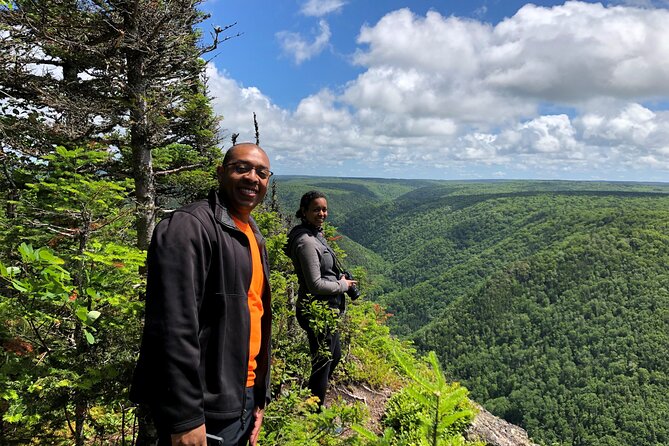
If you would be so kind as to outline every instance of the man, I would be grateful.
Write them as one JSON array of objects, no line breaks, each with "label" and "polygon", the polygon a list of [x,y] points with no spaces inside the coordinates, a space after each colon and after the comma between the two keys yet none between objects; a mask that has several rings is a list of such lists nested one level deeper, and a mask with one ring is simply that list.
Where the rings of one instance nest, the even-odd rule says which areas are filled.
[{"label": "man", "polygon": [[243,143],[231,147],[217,171],[220,189],[211,192],[207,200],[197,202],[176,211],[156,226],[147,257],[148,271],[144,335],[131,391],[131,400],[148,405],[158,432],[159,445],[187,446],[207,444],[206,436],[223,438],[213,444],[232,445],[256,444],[263,416],[263,409],[269,398],[269,383],[271,315],[268,260],[264,240],[250,214],[265,196],[271,174],[268,156],[258,145]]}]

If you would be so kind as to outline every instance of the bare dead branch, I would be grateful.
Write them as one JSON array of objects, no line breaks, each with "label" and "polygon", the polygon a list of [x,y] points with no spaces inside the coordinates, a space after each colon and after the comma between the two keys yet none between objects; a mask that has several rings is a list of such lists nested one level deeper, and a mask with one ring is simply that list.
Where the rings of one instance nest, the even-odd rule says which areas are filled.
[{"label": "bare dead branch", "polygon": [[256,145],[260,145],[259,128],[256,114],[254,111],[253,116],[253,117],[255,132],[255,137]]},{"label": "bare dead branch", "polygon": [[183,171],[190,170],[203,166],[203,163],[195,163],[197,164],[193,164],[169,170],[160,171],[154,172],[154,176],[163,176]]}]

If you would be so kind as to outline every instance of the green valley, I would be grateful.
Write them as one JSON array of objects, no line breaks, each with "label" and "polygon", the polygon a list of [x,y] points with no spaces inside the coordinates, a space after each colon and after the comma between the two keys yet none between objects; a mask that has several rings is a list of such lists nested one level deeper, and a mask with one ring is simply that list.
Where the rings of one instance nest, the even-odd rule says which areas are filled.
[{"label": "green valley", "polygon": [[301,192],[318,187],[329,196],[333,223],[347,239],[348,263],[366,266],[370,272],[369,295],[393,314],[388,323],[394,333],[413,341],[421,351],[436,350],[448,376],[466,384],[475,400],[496,414],[527,429],[532,438],[547,445],[669,445],[669,406],[665,397],[669,389],[669,361],[666,353],[669,337],[669,185],[660,184],[541,181],[441,182],[389,180],[355,180],[344,186],[339,179],[305,178],[278,184],[278,195],[282,208],[294,208]]}]

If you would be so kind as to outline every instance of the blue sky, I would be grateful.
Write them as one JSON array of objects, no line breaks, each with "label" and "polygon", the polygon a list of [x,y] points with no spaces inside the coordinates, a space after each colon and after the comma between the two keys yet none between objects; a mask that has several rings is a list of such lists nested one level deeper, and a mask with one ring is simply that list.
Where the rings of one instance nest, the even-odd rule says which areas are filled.
[{"label": "blue sky", "polygon": [[212,0],[204,2],[201,8],[213,16],[204,27],[237,23],[229,32],[243,34],[222,44],[207,70],[215,109],[221,116],[226,148],[231,133],[240,133],[240,140],[253,140],[253,112],[259,116],[261,144],[269,154],[276,174],[455,179],[547,179],[669,181],[669,1],[565,2],[474,1],[316,0]]}]

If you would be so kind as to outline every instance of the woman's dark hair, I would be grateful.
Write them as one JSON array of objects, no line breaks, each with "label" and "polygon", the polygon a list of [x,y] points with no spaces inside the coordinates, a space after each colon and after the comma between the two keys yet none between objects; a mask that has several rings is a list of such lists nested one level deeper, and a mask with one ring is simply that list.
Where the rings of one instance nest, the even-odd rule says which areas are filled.
[{"label": "woman's dark hair", "polygon": [[304,213],[303,213],[302,209],[307,209],[313,200],[320,198],[327,198],[323,193],[318,191],[313,190],[306,193],[301,197],[299,209],[296,211],[295,215],[297,218],[304,219],[305,217]]}]

